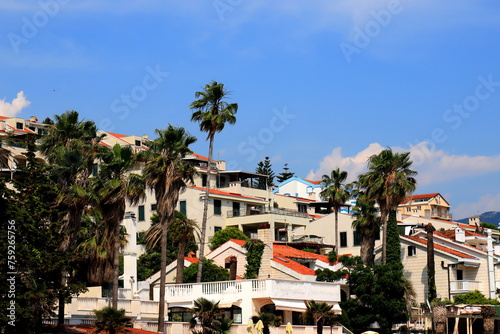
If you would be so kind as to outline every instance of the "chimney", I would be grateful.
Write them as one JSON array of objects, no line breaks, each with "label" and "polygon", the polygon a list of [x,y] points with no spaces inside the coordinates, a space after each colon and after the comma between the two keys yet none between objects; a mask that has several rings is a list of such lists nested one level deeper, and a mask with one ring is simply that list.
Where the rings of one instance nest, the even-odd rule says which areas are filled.
[{"label": "chimney", "polygon": [[258,239],[262,241],[265,245],[261,260],[261,267],[260,267],[258,279],[264,279],[271,278],[272,274],[271,261],[273,257],[273,231],[268,224],[264,224],[259,226],[258,233]]},{"label": "chimney", "polygon": [[480,224],[480,217],[478,216],[471,216],[473,217],[469,217],[469,225],[475,226],[475,225],[479,226]]},{"label": "chimney", "polygon": [[455,230],[455,240],[458,242],[465,243],[465,230],[461,229],[460,227],[456,227]]},{"label": "chimney", "polygon": [[224,160],[218,160],[216,163],[217,168],[222,171],[226,170],[226,161]]},{"label": "chimney", "polygon": [[38,122],[38,118],[35,116],[30,116],[30,122]]}]

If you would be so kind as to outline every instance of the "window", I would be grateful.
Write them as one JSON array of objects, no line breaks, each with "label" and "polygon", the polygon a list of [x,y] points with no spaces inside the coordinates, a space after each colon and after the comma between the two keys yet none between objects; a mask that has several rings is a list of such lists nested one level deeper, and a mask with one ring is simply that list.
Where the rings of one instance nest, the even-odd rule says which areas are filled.
[{"label": "window", "polygon": [[353,242],[354,246],[359,246],[361,244],[361,240],[359,235],[358,233],[354,231],[353,234]]},{"label": "window", "polygon": [[93,164],[92,171],[92,176],[94,176],[94,177],[98,176],[98,166],[97,164]]},{"label": "window", "polygon": [[379,231],[376,236],[375,239],[375,240],[379,241],[377,240],[380,240],[380,231]]},{"label": "window", "polygon": [[145,219],[145,209],[143,205],[139,206],[138,207],[138,220],[140,221],[144,221]]},{"label": "window", "polygon": [[218,226],[214,226],[214,233],[218,232],[218,231],[222,230],[222,227]]},{"label": "window", "polygon": [[463,280],[463,270],[458,270],[457,268],[456,273],[456,279],[459,281]]},{"label": "window", "polygon": [[417,206],[417,210],[421,210],[421,206]]},{"label": "window", "polygon": [[307,205],[305,204],[298,204],[298,211],[300,212],[307,213]]},{"label": "window", "polygon": [[155,203],[156,204],[151,204],[151,211],[156,211],[157,209],[157,204]]},{"label": "window", "polygon": [[141,146],[141,141],[139,140],[135,140],[135,146]]},{"label": "window", "polygon": [[347,232],[340,232],[340,247],[347,247]]},{"label": "window", "polygon": [[214,202],[214,214],[217,215],[221,215],[221,200],[219,200],[215,199]]},{"label": "window", "polygon": [[204,174],[202,176],[202,187],[206,187],[207,183],[207,176],[208,175]]},{"label": "window", "polygon": [[29,128],[31,131],[35,132],[36,128],[32,126],[29,127]]},{"label": "window", "polygon": [[406,210],[407,212],[411,212],[411,207],[407,207]]},{"label": "window", "polygon": [[180,205],[180,209],[179,211],[183,214],[187,216],[187,212],[186,201],[180,201],[179,204]]},{"label": "window", "polygon": [[408,256],[416,256],[416,247],[414,246],[408,246]]},{"label": "window", "polygon": [[16,122],[16,129],[18,129],[22,130],[23,128],[23,123],[19,122]]},{"label": "window", "polygon": [[233,217],[236,217],[240,216],[240,203],[238,202],[233,202]]},{"label": "window", "polygon": [[168,321],[177,322],[189,322],[193,315],[188,309],[181,307],[172,307],[168,309]]}]

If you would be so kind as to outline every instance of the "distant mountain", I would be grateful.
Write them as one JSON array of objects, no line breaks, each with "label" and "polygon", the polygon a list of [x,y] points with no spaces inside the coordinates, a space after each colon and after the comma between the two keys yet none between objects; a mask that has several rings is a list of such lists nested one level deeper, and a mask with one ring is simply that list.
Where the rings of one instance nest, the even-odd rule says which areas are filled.
[{"label": "distant mountain", "polygon": [[[500,212],[496,211],[488,211],[490,212],[485,212],[479,215],[480,217],[480,222],[483,222],[492,224],[496,226],[499,226],[500,220]],[[468,218],[464,218],[464,219],[457,220],[458,222],[466,224],[468,223]]]}]

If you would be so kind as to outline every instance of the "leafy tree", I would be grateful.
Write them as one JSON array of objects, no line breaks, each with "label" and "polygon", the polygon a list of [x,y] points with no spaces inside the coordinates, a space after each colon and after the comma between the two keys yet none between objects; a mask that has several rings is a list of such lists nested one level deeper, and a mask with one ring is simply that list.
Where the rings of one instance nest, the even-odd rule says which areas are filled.
[{"label": "leafy tree", "polygon": [[479,305],[484,305],[489,304],[496,305],[500,303],[495,299],[491,299],[487,298],[478,290],[473,290],[475,291],[471,291],[464,294],[460,294],[455,296],[454,299],[455,304]]},{"label": "leafy tree", "polygon": [[279,174],[277,177],[278,184],[279,183],[281,183],[291,178],[296,174],[294,173],[289,171],[288,163],[285,163],[283,168],[283,172],[279,173]]},{"label": "leafy tree", "polygon": [[[57,200],[58,188],[51,182],[48,167],[35,159],[35,136],[28,135],[23,141],[26,150],[27,166],[19,166],[21,178],[14,180],[0,179],[0,252],[5,255],[0,260],[0,265],[3,269],[0,274],[0,286],[2,293],[0,300],[0,307],[5,311],[0,314],[0,327],[7,332],[27,333],[40,332],[43,319],[52,316],[60,295],[69,296],[84,291],[85,287],[79,275],[70,275],[65,285],[61,285],[61,271],[66,271],[69,267],[73,273],[81,273],[81,269],[74,260],[79,254],[63,252],[59,248],[61,241],[60,229],[63,223],[57,219],[61,216],[59,208],[53,205]],[[10,317],[11,300],[15,301],[15,316]],[[11,284],[15,279],[15,293],[11,288]],[[8,274],[14,271],[18,274]]]},{"label": "leafy tree", "polygon": [[231,239],[236,239],[241,240],[248,241],[249,239],[243,232],[236,227],[229,226],[225,228],[214,233],[214,234],[210,239],[209,250],[213,250],[217,248],[223,244]]},{"label": "leafy tree", "polygon": [[[206,187],[204,201],[204,206],[201,231],[200,246],[200,259],[204,257],[205,248],[206,230],[208,215],[208,206],[211,178],[213,150],[213,146],[215,134],[222,131],[227,123],[232,125],[236,123],[236,119],[235,115],[238,109],[238,104],[234,103],[229,103],[225,101],[230,92],[226,90],[223,83],[213,82],[204,86],[204,90],[195,92],[196,100],[191,103],[190,108],[194,110],[191,116],[191,121],[199,123],[200,130],[207,133],[207,140],[209,140],[209,149]],[[197,282],[201,282],[203,267],[203,261],[199,261],[198,267]]]},{"label": "leafy tree", "polygon": [[415,190],[416,186],[416,181],[414,177],[418,172],[411,170],[412,162],[410,159],[410,152],[398,153],[394,153],[391,148],[379,152],[381,153],[371,156],[368,161],[368,172],[359,176],[359,186],[365,193],[368,199],[375,200],[379,205],[381,217],[381,221],[383,225],[382,242],[382,264],[387,263],[387,219],[390,211],[395,210],[407,194]]},{"label": "leafy tree", "polygon": [[[151,248],[147,248],[145,253],[141,255],[138,259],[137,266],[137,273],[139,281],[143,281],[157,272],[160,271],[161,253]],[[171,263],[173,261],[172,256],[167,253],[167,258],[171,258],[170,261],[167,259],[167,263]]]},{"label": "leafy tree", "polygon": [[338,168],[331,171],[331,175],[326,174],[322,176],[322,185],[323,189],[320,194],[322,198],[328,200],[329,207],[334,209],[335,219],[335,245],[338,249],[339,245],[338,238],[339,233],[338,228],[338,213],[341,208],[350,197],[350,191],[349,193],[350,186],[345,184],[348,174],[346,171],[342,171]]},{"label": "leafy tree", "polygon": [[131,318],[126,316],[125,315],[126,310],[122,309],[118,310],[112,307],[105,307],[100,310],[94,310],[95,317],[96,317],[94,333],[100,333],[105,330],[109,334],[113,334],[124,333],[128,332],[125,327],[131,325]]},{"label": "leafy tree", "polygon": [[189,146],[196,141],[196,138],[190,135],[181,127],[177,128],[170,125],[166,130],[155,130],[159,137],[150,142],[149,149],[142,155],[147,161],[143,172],[145,176],[147,186],[154,189],[157,205],[157,211],[160,218],[160,225],[162,229],[161,238],[160,293],[158,319],[158,331],[163,333],[164,329],[165,301],[165,293],[167,242],[167,238],[168,224],[173,217],[180,193],[185,190],[187,182],[192,182],[196,171],[194,166],[184,161],[186,155],[192,153]]},{"label": "leafy tree", "polygon": [[335,318],[335,314],[333,310],[332,311],[333,305],[328,304],[324,302],[317,302],[313,300],[305,302],[307,307],[304,317],[313,319],[315,324],[317,325],[317,334],[323,334],[323,327],[327,322],[332,320]]},{"label": "leafy tree", "polygon": [[265,160],[258,163],[257,167],[255,171],[255,172],[261,174],[266,175],[268,176],[267,180],[261,179],[258,180],[258,184],[257,185],[259,189],[271,189],[275,186],[274,181],[275,175],[272,169],[272,165],[270,160],[269,157],[265,157]]},{"label": "leafy tree", "polygon": [[[213,263],[213,260],[205,259],[201,260],[204,261],[204,265],[203,265],[205,269],[202,278],[202,282],[208,282],[225,281],[229,280],[229,275],[228,271],[224,268]],[[184,283],[196,283],[197,279],[197,273],[198,267],[196,263],[192,264],[184,270]]]}]

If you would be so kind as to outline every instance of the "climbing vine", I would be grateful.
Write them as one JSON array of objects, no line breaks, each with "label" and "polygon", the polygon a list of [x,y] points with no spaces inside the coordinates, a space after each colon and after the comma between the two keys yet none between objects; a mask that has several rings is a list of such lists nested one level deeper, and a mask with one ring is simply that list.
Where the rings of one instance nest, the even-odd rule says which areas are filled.
[{"label": "climbing vine", "polygon": [[243,247],[247,249],[246,259],[247,263],[245,267],[246,271],[244,277],[246,279],[254,279],[258,277],[259,272],[261,265],[261,261],[265,245],[261,240],[255,239],[246,242]]}]

